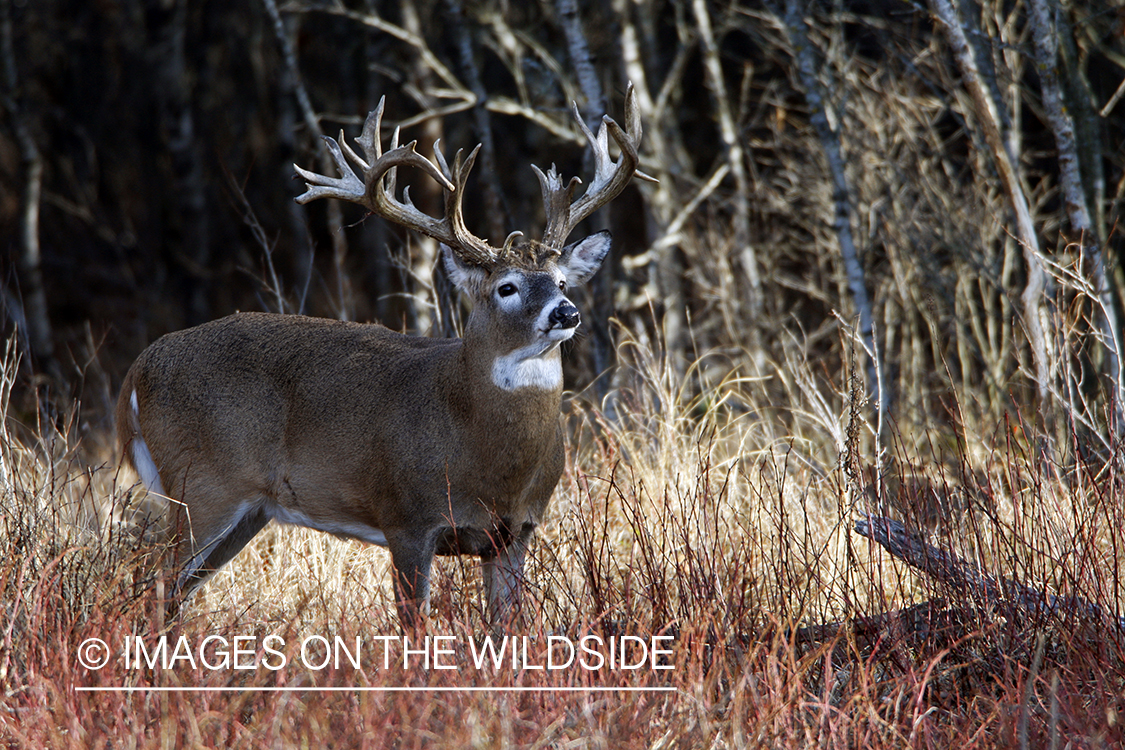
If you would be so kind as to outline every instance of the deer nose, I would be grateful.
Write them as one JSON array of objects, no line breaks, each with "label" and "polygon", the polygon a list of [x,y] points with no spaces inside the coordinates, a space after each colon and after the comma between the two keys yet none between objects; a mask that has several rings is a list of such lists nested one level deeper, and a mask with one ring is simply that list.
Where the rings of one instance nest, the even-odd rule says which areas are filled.
[{"label": "deer nose", "polygon": [[548,320],[550,328],[568,329],[578,327],[580,320],[580,315],[578,309],[572,304],[568,302],[561,302],[551,313]]}]

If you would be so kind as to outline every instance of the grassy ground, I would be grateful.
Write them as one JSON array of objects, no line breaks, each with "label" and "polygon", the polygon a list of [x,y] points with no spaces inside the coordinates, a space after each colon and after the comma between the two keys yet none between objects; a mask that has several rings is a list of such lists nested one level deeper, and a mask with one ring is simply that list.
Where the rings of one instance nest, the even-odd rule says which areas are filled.
[{"label": "grassy ground", "polygon": [[[1029,427],[1005,422],[990,432],[954,435],[913,466],[900,442],[890,444],[881,468],[864,461],[872,438],[847,405],[817,414],[816,392],[795,388],[788,435],[754,402],[755,384],[731,377],[702,400],[678,391],[665,363],[635,345],[625,348],[634,385],[620,393],[613,422],[578,399],[566,405],[571,438],[567,469],[529,563],[529,621],[500,664],[479,661],[486,633],[478,570],[473,560],[443,560],[437,565],[432,616],[421,630],[403,634],[394,616],[386,552],[311,532],[270,527],[191,602],[182,620],[165,624],[156,600],[161,578],[159,532],[131,478],[119,474],[103,435],[6,423],[0,471],[4,556],[0,562],[0,737],[11,747],[691,747],[1116,747],[1125,741],[1125,634],[1065,600],[1057,613],[1019,617],[939,587],[851,530],[867,511],[896,516],[996,575],[1064,597],[1081,596],[1119,618],[1125,608],[1125,509],[1121,500],[1121,449],[1060,467],[1034,457]],[[109,664],[94,671],[79,660],[97,658],[91,637],[109,645]],[[883,613],[944,598],[889,620]],[[809,384],[792,362],[784,377]],[[334,663],[324,645],[346,645]],[[569,644],[588,647],[568,664]],[[7,384],[15,369],[10,355],[3,370]],[[135,692],[81,690],[125,686]],[[156,649],[166,635],[165,664]]]}]

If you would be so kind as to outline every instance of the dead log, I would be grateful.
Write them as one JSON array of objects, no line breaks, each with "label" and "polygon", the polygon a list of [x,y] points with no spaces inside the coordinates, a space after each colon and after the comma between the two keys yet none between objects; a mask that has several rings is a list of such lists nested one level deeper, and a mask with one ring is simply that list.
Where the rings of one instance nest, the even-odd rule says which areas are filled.
[{"label": "dead log", "polygon": [[946,599],[936,598],[918,604],[873,615],[858,616],[848,620],[808,626],[797,629],[793,636],[795,644],[822,643],[848,637],[862,650],[867,650],[904,645],[913,648],[940,648],[949,647],[974,628],[975,613],[967,608],[952,606]]},{"label": "dead log", "polygon": [[1109,627],[1125,635],[1125,618],[1112,615],[1098,605],[1077,596],[1055,596],[1006,578],[993,576],[955,554],[927,543],[897,520],[869,515],[856,521],[855,529],[857,533],[878,543],[894,556],[921,571],[984,611],[993,610],[1011,621],[1023,621],[1030,617],[1035,622],[1046,622],[1053,619],[1077,621],[1085,624]]}]

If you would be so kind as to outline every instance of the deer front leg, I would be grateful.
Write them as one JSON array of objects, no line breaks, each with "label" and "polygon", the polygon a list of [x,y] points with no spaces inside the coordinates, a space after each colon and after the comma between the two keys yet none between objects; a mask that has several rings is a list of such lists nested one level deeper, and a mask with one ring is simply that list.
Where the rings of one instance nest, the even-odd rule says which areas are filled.
[{"label": "deer front leg", "polygon": [[393,535],[387,534],[388,547],[391,553],[394,571],[396,603],[401,624],[405,628],[412,628],[417,624],[419,611],[423,617],[428,617],[430,610],[430,575],[435,549],[435,534],[402,533]]},{"label": "deer front leg", "polygon": [[523,569],[527,548],[533,528],[530,524],[526,524],[521,534],[490,555],[482,556],[482,570],[489,610],[489,618],[493,627],[503,627],[515,623],[521,616]]}]

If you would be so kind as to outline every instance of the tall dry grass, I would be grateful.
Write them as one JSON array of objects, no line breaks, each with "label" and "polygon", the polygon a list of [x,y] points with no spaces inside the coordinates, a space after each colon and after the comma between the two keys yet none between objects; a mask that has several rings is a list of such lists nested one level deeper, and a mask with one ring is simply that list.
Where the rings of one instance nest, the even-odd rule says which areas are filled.
[{"label": "tall dry grass", "polygon": [[[487,632],[477,564],[467,559],[438,560],[432,616],[410,639],[450,635],[454,670],[426,669],[417,655],[403,666],[385,552],[317,533],[270,527],[162,630],[156,595],[162,550],[142,520],[139,493],[108,459],[93,462],[68,430],[5,426],[1,533],[9,554],[0,565],[3,699],[0,734],[11,747],[253,747],[333,744],[342,747],[949,747],[1112,747],[1125,741],[1125,634],[1066,609],[1037,619],[1007,618],[988,608],[937,607],[888,619],[883,613],[952,596],[850,531],[855,519],[870,511],[895,515],[997,575],[1062,596],[1079,596],[1120,617],[1125,609],[1125,512],[1121,498],[1121,451],[1061,468],[1043,464],[1024,425],[1004,422],[993,434],[960,435],[952,451],[936,444],[926,466],[911,466],[901,445],[891,445],[880,477],[860,459],[861,411],[849,408],[846,375],[816,391],[796,360],[779,365],[777,376],[794,384],[790,436],[761,399],[759,384],[734,374],[702,395],[682,386],[671,365],[636,336],[623,333],[620,354],[627,367],[612,419],[577,397],[566,405],[571,439],[567,470],[529,563],[526,634],[533,666],[544,662],[546,636],[672,636],[671,654],[641,670],[476,668],[471,650]],[[200,662],[127,669],[119,653],[137,635],[151,647],[161,633],[194,649],[208,637],[250,636],[254,656],[268,660],[265,636],[281,637],[285,668],[209,669]],[[299,644],[311,635],[359,645],[360,666],[304,667]],[[103,670],[87,670],[77,661],[79,646],[92,636],[110,643],[115,656]],[[581,692],[574,688],[672,688],[670,692]],[[273,687],[332,688],[336,692],[258,692]],[[78,687],[121,687],[139,692],[81,692]],[[360,688],[426,688],[428,692],[372,692]],[[523,688],[523,692],[463,692],[465,688]],[[2,371],[8,384],[14,365],[10,351]],[[152,688],[208,688],[198,692],[160,692]],[[685,376],[710,365],[703,355]]]}]

